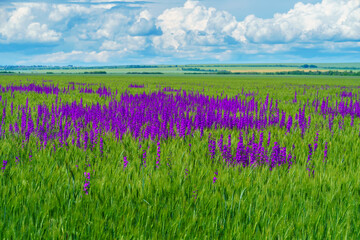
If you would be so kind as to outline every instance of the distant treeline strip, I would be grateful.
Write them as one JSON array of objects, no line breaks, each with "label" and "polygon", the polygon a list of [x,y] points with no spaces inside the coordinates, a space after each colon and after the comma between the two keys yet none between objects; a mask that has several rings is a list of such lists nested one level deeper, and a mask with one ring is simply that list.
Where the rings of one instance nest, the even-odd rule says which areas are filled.
[{"label": "distant treeline strip", "polygon": [[95,71],[87,72],[87,71],[83,73],[85,74],[107,74],[107,72],[105,71]]},{"label": "distant treeline strip", "polygon": [[162,72],[128,72],[125,74],[165,74]]},{"label": "distant treeline strip", "polygon": [[[91,72],[86,71],[85,72],[71,73],[74,74],[107,74],[107,72],[105,71],[89,71]],[[54,74],[54,72],[46,72],[46,74]],[[59,74],[70,74],[68,73],[62,72]]]},{"label": "distant treeline strip", "polygon": [[318,75],[337,76],[360,76],[360,70],[359,72],[347,71],[303,71],[299,70],[291,71],[269,72],[234,72],[223,70],[222,71],[214,72],[215,73],[210,72],[206,72],[188,73],[183,73],[186,74],[210,74],[231,75]]}]

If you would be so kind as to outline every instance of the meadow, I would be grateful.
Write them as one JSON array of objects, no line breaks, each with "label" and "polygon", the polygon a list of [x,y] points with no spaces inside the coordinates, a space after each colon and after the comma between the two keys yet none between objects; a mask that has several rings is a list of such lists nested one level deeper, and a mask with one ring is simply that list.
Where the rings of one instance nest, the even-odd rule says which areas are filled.
[{"label": "meadow", "polygon": [[294,76],[138,75],[111,75],[101,76],[56,75],[0,75],[0,165],[0,238],[9,239],[260,239],[360,239],[360,234],[360,87],[358,77]]}]

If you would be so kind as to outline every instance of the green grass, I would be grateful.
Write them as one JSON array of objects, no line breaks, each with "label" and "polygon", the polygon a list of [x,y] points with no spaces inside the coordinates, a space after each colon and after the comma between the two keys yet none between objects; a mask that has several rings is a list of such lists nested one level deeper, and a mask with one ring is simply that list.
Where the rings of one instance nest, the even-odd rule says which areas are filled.
[{"label": "green grass", "polygon": [[[269,171],[268,167],[250,168],[229,168],[218,162],[220,155],[212,162],[207,151],[207,136],[210,131],[218,138],[222,132],[226,138],[231,132],[233,141],[240,135],[238,130],[206,130],[202,140],[196,131],[194,137],[171,139],[161,142],[161,165],[159,169],[155,168],[156,144],[149,141],[142,143],[143,148],[149,146],[147,168],[141,167],[142,153],[137,141],[129,136],[118,142],[110,134],[104,137],[104,156],[97,147],[93,152],[79,149],[70,144],[68,151],[64,148],[53,151],[51,143],[47,149],[38,150],[34,137],[27,143],[23,143],[21,138],[7,136],[0,140],[0,160],[9,160],[5,172],[0,172],[0,238],[6,239],[228,239],[360,239],[360,143],[358,127],[350,127],[350,119],[346,116],[344,130],[339,130],[335,119],[333,136],[326,128],[327,119],[312,113],[313,124],[302,139],[299,130],[285,136],[285,130],[274,127],[264,130],[265,142],[268,131],[272,132],[272,145],[276,140],[283,146],[291,147],[295,143],[296,163],[289,169],[282,167]],[[212,96],[232,97],[242,92],[260,92],[254,98],[263,101],[268,93],[271,98],[280,100],[279,107],[293,114],[309,99],[315,99],[318,90],[319,99],[332,95],[331,103],[336,101],[335,94],[344,91],[336,86],[346,86],[357,92],[359,78],[348,77],[280,76],[129,76],[66,76],[62,75],[44,76],[0,76],[0,84],[38,81],[51,79],[62,88],[69,82],[102,83],[113,90],[128,91],[134,94],[154,91],[169,86],[198,92]],[[27,97],[31,107],[44,102],[50,106],[55,100],[55,95],[21,94],[15,91],[15,98],[11,98],[9,93],[0,93],[9,103],[14,102],[14,106],[25,105]],[[309,177],[306,165],[308,150],[307,145],[314,142],[315,132],[319,130],[319,149],[314,153],[315,177]],[[107,103],[109,99],[100,98],[95,94],[74,94],[59,95],[64,103],[82,99],[84,103]],[[85,195],[83,190],[84,172],[91,172],[90,195]],[[327,163],[323,162],[324,142],[330,142]],[[144,89],[126,88],[130,83],[146,85]],[[129,166],[123,170],[123,156],[128,156]],[[298,104],[292,104],[295,89],[298,93]],[[211,182],[217,169],[219,173],[216,183]],[[18,116],[11,116],[8,108],[7,116],[12,120]],[[354,126],[359,126],[360,120],[355,118]],[[20,163],[15,162],[15,156],[20,156]],[[323,90],[319,86],[330,86]],[[193,146],[189,152],[189,142]],[[30,149],[33,155],[29,160]]]}]

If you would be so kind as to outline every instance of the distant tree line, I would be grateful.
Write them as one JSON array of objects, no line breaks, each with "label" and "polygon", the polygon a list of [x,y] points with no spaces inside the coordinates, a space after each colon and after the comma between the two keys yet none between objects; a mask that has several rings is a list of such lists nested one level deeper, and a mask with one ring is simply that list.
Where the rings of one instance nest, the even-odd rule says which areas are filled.
[{"label": "distant tree line", "polygon": [[307,68],[305,69],[310,68],[319,68],[315,65],[310,64],[309,66],[309,64],[305,64],[300,66],[302,68]]},{"label": "distant tree line", "polygon": [[191,67],[184,67],[180,69],[183,71],[194,71],[209,72],[216,72],[219,70],[215,69],[203,69]]},{"label": "distant tree line", "polygon": [[162,72],[128,72],[125,74],[165,74]]},{"label": "distant tree line", "polygon": [[187,74],[210,74],[231,75],[317,75],[336,76],[360,76],[360,70],[359,72],[347,71],[306,71],[298,70],[292,71],[272,72],[233,72],[225,70],[224,70],[213,73],[205,72],[199,73],[201,72],[195,73],[184,73]]},{"label": "distant tree line", "polygon": [[87,71],[83,73],[85,74],[107,74],[107,72],[105,71],[95,71],[87,72]]},{"label": "distant tree line", "polygon": [[158,66],[156,65],[129,65],[124,68],[158,68]]}]

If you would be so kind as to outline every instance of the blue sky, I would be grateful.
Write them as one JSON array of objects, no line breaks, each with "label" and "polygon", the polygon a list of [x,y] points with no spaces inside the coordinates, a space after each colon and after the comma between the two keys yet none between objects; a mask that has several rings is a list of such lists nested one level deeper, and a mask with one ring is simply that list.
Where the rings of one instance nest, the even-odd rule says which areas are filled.
[{"label": "blue sky", "polygon": [[167,1],[163,0],[141,1],[131,0],[125,1],[95,0],[9,1],[0,1],[0,65],[66,65],[70,64],[81,65],[161,64],[210,63],[248,63],[353,62],[360,62],[360,0],[304,0],[300,2],[295,0],[251,0],[198,0],[179,0]]}]

